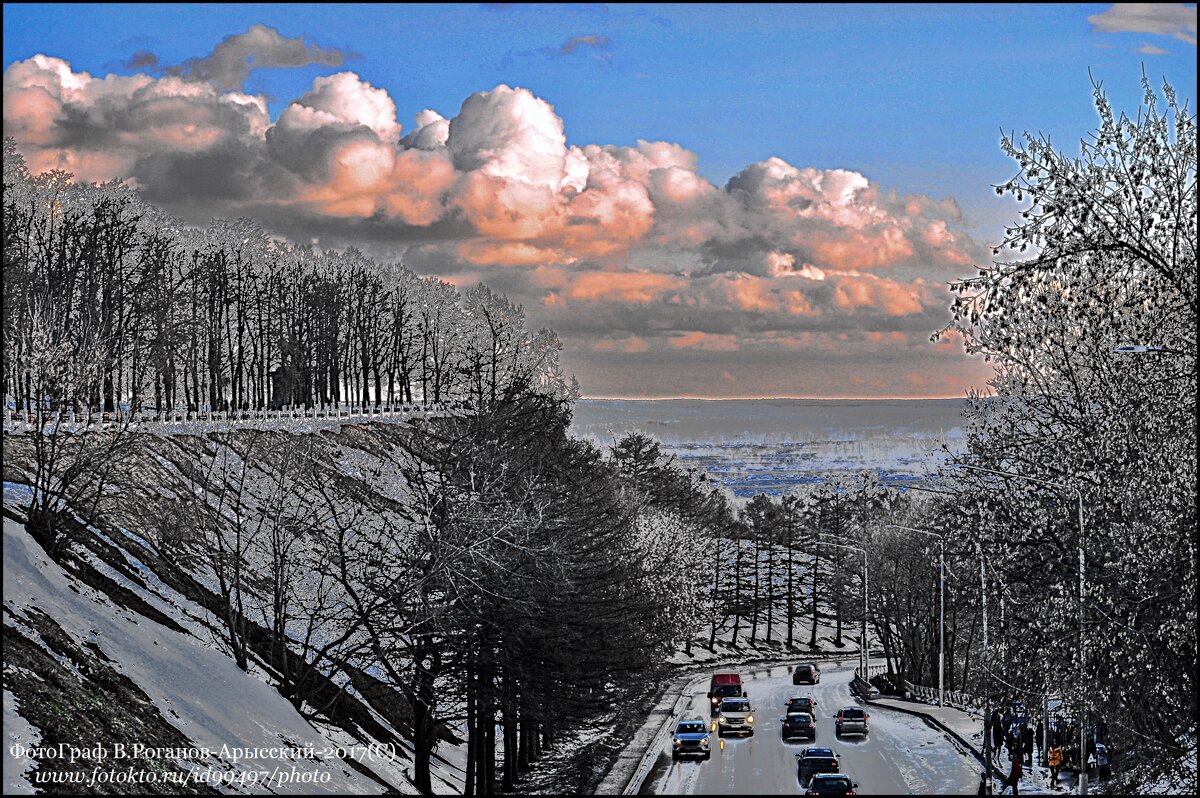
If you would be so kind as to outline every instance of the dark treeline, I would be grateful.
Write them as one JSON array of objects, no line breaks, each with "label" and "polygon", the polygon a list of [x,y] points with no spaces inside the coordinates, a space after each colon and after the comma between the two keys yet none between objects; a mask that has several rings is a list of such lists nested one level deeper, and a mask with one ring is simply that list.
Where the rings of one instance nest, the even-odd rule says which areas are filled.
[{"label": "dark treeline", "polygon": [[[522,310],[482,285],[460,293],[452,285],[432,277],[422,278],[396,264],[378,264],[355,250],[325,252],[276,240],[248,220],[214,220],[206,230],[194,229],[152,207],[117,182],[83,186],[61,171],[31,176],[11,140],[4,141],[3,305],[4,393],[18,407],[29,409],[40,401],[75,411],[134,409],[238,410],[351,403],[355,405],[482,400],[483,373],[497,378],[524,369],[526,362],[546,364],[541,379],[558,379],[548,368],[559,345],[551,332],[526,333]],[[53,391],[38,390],[47,347],[64,351],[63,357],[87,361],[92,367],[61,380]],[[489,349],[470,346],[480,337],[488,340]]]}]

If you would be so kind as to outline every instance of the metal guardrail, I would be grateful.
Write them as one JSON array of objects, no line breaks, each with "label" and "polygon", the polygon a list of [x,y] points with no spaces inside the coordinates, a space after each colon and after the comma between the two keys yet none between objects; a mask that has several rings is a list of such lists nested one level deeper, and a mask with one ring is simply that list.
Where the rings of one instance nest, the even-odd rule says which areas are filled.
[{"label": "metal guardrail", "polygon": [[880,692],[870,684],[869,680],[871,676],[884,672],[888,669],[886,663],[876,664],[868,664],[866,676],[865,679],[860,668],[855,668],[854,675],[852,683],[857,693],[862,696],[867,697]]},{"label": "metal guardrail", "polygon": [[[959,691],[949,691],[945,692],[946,704],[962,709],[978,709],[983,707],[985,702],[983,698]],[[923,698],[936,698],[938,694],[938,688],[915,684],[905,680],[903,683],[906,690],[916,697]]]},{"label": "metal guardrail", "polygon": [[[470,405],[464,402],[446,403],[416,403],[393,405],[310,407],[224,411],[188,411],[180,409],[160,412],[137,411],[114,413],[62,413],[42,416],[40,420],[43,426],[63,426],[70,431],[108,427],[114,424],[180,426],[192,423],[218,423],[242,426],[266,422],[329,420],[338,421],[378,420],[419,417],[442,417],[471,411]],[[39,421],[39,415],[10,411],[3,413],[3,431],[14,434],[26,434],[35,429]]]}]

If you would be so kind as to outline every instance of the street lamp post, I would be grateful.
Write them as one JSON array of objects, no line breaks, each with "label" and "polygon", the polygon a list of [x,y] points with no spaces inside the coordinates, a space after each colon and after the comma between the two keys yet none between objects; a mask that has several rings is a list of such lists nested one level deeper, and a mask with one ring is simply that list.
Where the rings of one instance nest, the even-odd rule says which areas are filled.
[{"label": "street lamp post", "polygon": [[923,529],[888,523],[887,527],[937,537],[939,544],[939,676],[938,682],[939,688],[939,706],[944,706],[944,676],[945,654],[945,561],[944,557],[945,545],[945,540],[942,534]]},{"label": "street lamp post", "polygon": [[1086,696],[1084,690],[1086,659],[1085,618],[1085,595],[1086,577],[1084,512],[1083,495],[1077,488],[1021,474],[962,464],[957,464],[960,468],[1007,477],[1044,485],[1063,491],[1070,491],[1076,494],[1078,502],[1079,535],[1078,550],[1078,579],[1079,587],[1078,634],[1079,640],[1078,687],[1080,696],[1079,717],[1079,781],[1080,795],[1088,795],[1086,711]]},{"label": "street lamp post", "polygon": [[985,717],[984,726],[984,745],[985,767],[989,775],[987,782],[986,794],[990,795],[992,790],[992,781],[990,777],[993,752],[991,748],[991,741],[994,736],[990,691],[990,674],[991,662],[989,657],[987,599],[984,553],[981,540],[976,541],[979,552],[981,588],[981,600],[983,643],[985,662],[983,670],[984,678]]},{"label": "street lamp post", "polygon": [[863,611],[862,632],[860,657],[862,661],[861,672],[864,680],[869,681],[867,671],[869,666],[868,619],[868,600],[869,582],[867,554],[866,548],[821,540],[816,540],[816,544],[841,548],[860,552],[863,556],[864,565],[863,588],[863,597],[864,607]]}]

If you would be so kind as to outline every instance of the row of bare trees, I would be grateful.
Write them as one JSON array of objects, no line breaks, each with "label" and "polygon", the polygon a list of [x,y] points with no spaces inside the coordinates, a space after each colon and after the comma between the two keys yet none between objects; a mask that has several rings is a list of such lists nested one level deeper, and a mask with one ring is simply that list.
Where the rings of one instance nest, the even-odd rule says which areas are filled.
[{"label": "row of bare trees", "polygon": [[[113,411],[138,408],[203,410],[254,409],[351,403],[356,405],[496,399],[485,388],[532,365],[545,384],[563,379],[555,367],[558,342],[552,332],[527,333],[522,309],[482,285],[461,292],[438,278],[423,278],[397,264],[378,264],[355,250],[324,252],[275,240],[249,220],[217,221],[199,231],[147,204],[118,182],[84,186],[61,171],[31,176],[10,139],[4,144],[3,386],[8,402],[29,412],[41,407]],[[47,343],[64,350],[64,358],[89,367],[50,386],[39,383]]]}]

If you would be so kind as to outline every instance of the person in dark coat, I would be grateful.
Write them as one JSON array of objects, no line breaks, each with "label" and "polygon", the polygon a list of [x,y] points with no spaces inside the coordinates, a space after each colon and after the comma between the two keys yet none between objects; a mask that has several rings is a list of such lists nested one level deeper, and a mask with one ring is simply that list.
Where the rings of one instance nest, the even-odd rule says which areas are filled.
[{"label": "person in dark coat", "polygon": [[1039,720],[1036,729],[1036,744],[1041,754],[1040,759],[1043,764],[1045,763],[1046,751],[1044,750],[1047,746],[1046,745],[1045,726],[1043,720]]},{"label": "person in dark coat", "polygon": [[1097,755],[1098,775],[1101,780],[1107,780],[1111,779],[1110,755],[1107,747],[1103,742],[1097,745],[1096,757]]},{"label": "person in dark coat", "polygon": [[987,795],[989,792],[988,776],[987,771],[982,771],[977,791],[977,795]]},{"label": "person in dark coat", "polygon": [[992,729],[992,744],[993,756],[998,756],[1004,741],[1004,728],[998,713],[993,715]]},{"label": "person in dark coat", "polygon": [[1018,734],[1015,730],[1010,730],[1007,735],[1006,740],[1007,753],[1010,760],[1018,760],[1021,758],[1020,741]]},{"label": "person in dark coat", "polygon": [[1029,725],[1024,725],[1022,732],[1021,746],[1023,755],[1027,757],[1029,766],[1033,767],[1034,734],[1033,730]]}]

